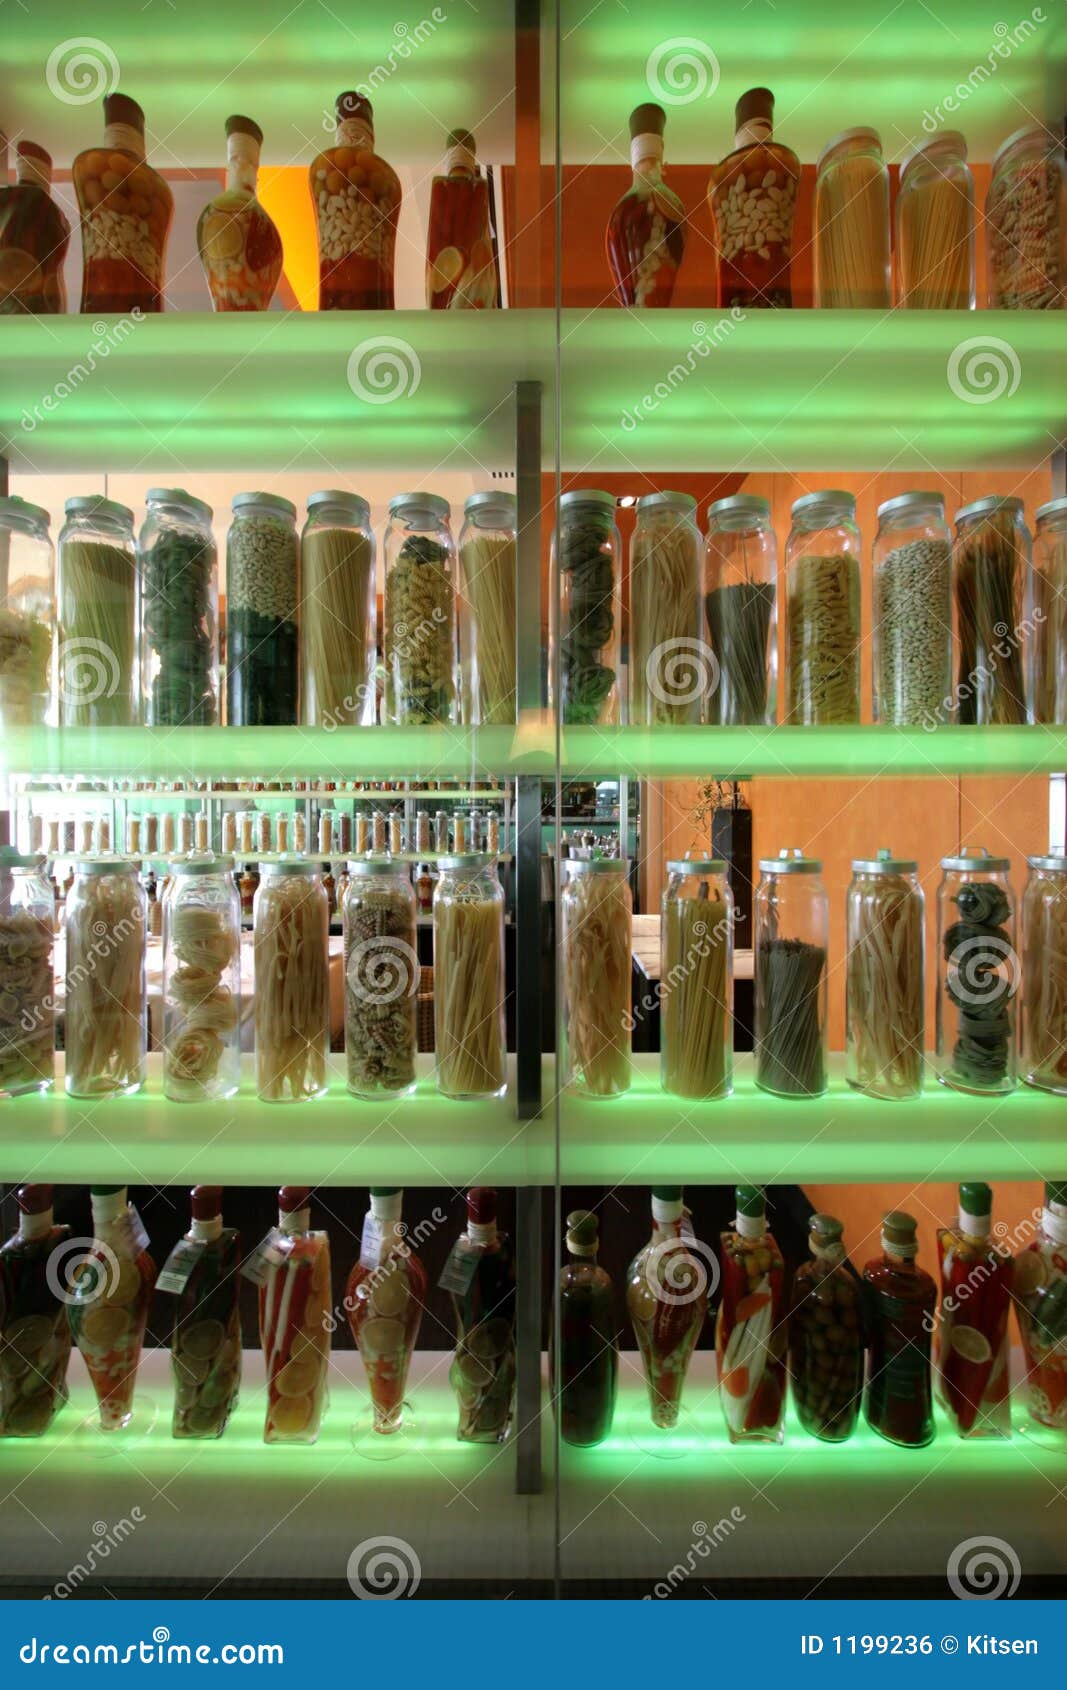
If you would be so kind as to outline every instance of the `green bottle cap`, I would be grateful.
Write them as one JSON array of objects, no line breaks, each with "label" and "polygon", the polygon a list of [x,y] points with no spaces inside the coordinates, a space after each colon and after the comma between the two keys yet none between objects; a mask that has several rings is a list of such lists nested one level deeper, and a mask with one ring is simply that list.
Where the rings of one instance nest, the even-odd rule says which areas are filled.
[{"label": "green bottle cap", "polygon": [[1067,1206],[1067,1182],[1047,1182],[1045,1189],[1045,1207],[1051,1207],[1052,1205]]},{"label": "green bottle cap", "polygon": [[117,1194],[127,1189],[122,1185],[93,1185],[90,1188],[90,1196],[108,1196]]},{"label": "green bottle cap", "polygon": [[736,1191],[736,1214],[756,1219],[762,1219],[765,1213],[765,1200],[762,1188],[753,1186],[737,1186]]},{"label": "green bottle cap", "polygon": [[370,1188],[369,1195],[372,1197],[389,1197],[401,1194],[401,1188]]},{"label": "green bottle cap", "polygon": [[662,1202],[678,1202],[683,1200],[683,1188],[679,1186],[661,1187],[651,1187],[651,1196]]},{"label": "green bottle cap", "polygon": [[883,1217],[882,1230],[885,1240],[892,1244],[913,1245],[916,1239],[917,1225],[916,1219],[908,1213],[900,1211],[890,1211]]},{"label": "green bottle cap", "polygon": [[822,1213],[814,1213],[809,1220],[809,1229],[811,1237],[823,1245],[828,1245],[840,1241],[843,1235],[844,1227],[843,1222],[828,1214]]},{"label": "green bottle cap", "polygon": [[567,1217],[567,1247],[572,1253],[587,1254],[595,1252],[598,1241],[598,1222],[595,1213],[585,1210],[571,1212]]},{"label": "green bottle cap", "polygon": [[977,1218],[986,1218],[992,1214],[993,1193],[990,1186],[982,1182],[964,1182],[959,1185],[959,1204],[961,1212]]}]

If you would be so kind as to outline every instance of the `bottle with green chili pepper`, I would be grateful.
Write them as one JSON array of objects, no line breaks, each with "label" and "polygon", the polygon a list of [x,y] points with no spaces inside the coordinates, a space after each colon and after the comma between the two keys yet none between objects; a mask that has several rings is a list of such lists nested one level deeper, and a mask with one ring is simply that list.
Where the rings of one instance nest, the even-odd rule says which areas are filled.
[{"label": "bottle with green chili pepper", "polygon": [[618,1375],[618,1342],[612,1280],[597,1262],[598,1226],[596,1215],[587,1211],[573,1211],[567,1218],[566,1246],[569,1258],[560,1273],[558,1342],[550,1347],[554,1377],[554,1393],[563,1441],[576,1446],[593,1446],[609,1436],[614,1416]]},{"label": "bottle with green chili pepper", "polygon": [[861,1409],[865,1358],[865,1338],[862,1311],[863,1286],[845,1251],[842,1222],[827,1214],[813,1214],[809,1220],[812,1260],[801,1265],[794,1278],[789,1326],[789,1376],[798,1420],[809,1434],[826,1442],[843,1442],[852,1435]]},{"label": "bottle with green chili pepper", "polygon": [[549,669],[555,683],[558,656],[558,706],[563,724],[574,725],[617,722],[620,718],[621,540],[614,520],[615,500],[612,494],[595,490],[576,490],[563,494],[559,502],[559,522],[553,541],[553,571],[559,574],[558,593],[553,595],[555,657]]},{"label": "bottle with green chili pepper", "polygon": [[864,1407],[869,1426],[887,1441],[903,1446],[920,1447],[929,1443],[934,1435],[931,1366],[931,1343],[937,1300],[937,1287],[932,1277],[917,1263],[917,1223],[910,1214],[893,1211],[884,1216],[881,1239],[883,1254],[868,1263],[864,1271],[870,1338],[870,1360]]},{"label": "bottle with green chili pepper", "polygon": [[141,637],[142,693],[147,726],[212,726],[218,721],[218,573],[211,507],[181,489],[150,488],[146,496],[146,516],[138,538],[138,562],[141,578]]}]

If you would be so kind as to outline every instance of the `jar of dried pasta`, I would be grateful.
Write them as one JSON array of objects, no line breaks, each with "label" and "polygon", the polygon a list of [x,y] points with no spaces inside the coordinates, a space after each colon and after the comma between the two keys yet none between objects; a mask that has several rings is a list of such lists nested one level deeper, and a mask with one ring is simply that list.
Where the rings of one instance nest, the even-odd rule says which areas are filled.
[{"label": "jar of dried pasta", "polygon": [[116,856],[76,857],[73,864],[74,879],[66,898],[65,1038],[66,1061],[65,1088],[70,1096],[92,1098],[133,1094],[140,1089],[146,1079],[147,1017],[145,954],[147,898],[139,879],[140,862]]},{"label": "jar of dried pasta", "polygon": [[138,581],[132,511],[122,504],[94,495],[72,497],[65,502],[65,523],[59,535],[57,573],[59,726],[131,726],[138,715]]},{"label": "jar of dried pasta", "polygon": [[454,722],[458,718],[456,596],[456,561],[448,501],[430,493],[402,493],[391,499],[385,539],[384,650],[385,676],[385,719],[391,723],[413,725]]},{"label": "jar of dried pasta", "polygon": [[786,722],[793,725],[857,724],[861,711],[861,537],[856,521],[854,495],[829,489],[807,495],[794,502],[786,556],[787,615],[786,620]]},{"label": "jar of dried pasta", "polygon": [[619,722],[621,710],[619,674],[621,661],[621,540],[615,518],[616,500],[610,492],[583,489],[566,492],[559,500],[559,516],[552,547],[552,580],[559,585],[553,589],[550,605],[554,652],[549,671],[554,683],[558,672],[558,712],[563,725],[582,725]]},{"label": "jar of dried pasta", "polygon": [[0,556],[3,566],[0,589],[0,729],[42,724],[49,712],[55,605],[54,556],[49,530],[51,520],[46,510],[15,497],[0,497]]},{"label": "jar of dried pasta", "polygon": [[309,726],[369,725],[375,722],[376,600],[375,547],[368,502],[357,494],[334,490],[313,493],[307,500],[307,517],[300,541],[301,595],[300,622],[302,721]]},{"label": "jar of dried pasta", "polygon": [[[727,1097],[732,1090],[733,1046],[731,1014],[734,904],[725,861],[689,858],[668,863],[661,915],[660,1015],[661,1019],[661,1085],[666,1093],[685,1098],[708,1099]],[[634,1008],[635,1017],[651,1008],[641,1003]]]},{"label": "jar of dried pasta", "polygon": [[618,1096],[628,1090],[631,1080],[631,1034],[632,902],[625,860],[596,857],[587,859],[567,859],[564,865],[568,877],[561,896],[565,1047],[562,1081],[588,1096],[599,1098]]},{"label": "jar of dried pasta", "polygon": [[814,204],[814,298],[816,307],[846,309],[889,309],[892,299],[890,249],[890,183],[879,134],[875,129],[860,127],[841,132],[824,147],[817,161]]},{"label": "jar of dried pasta", "polygon": [[754,1032],[756,1083],[760,1088],[782,1096],[819,1096],[827,1086],[829,904],[820,860],[807,857],[798,848],[786,848],[777,857],[759,860],[760,878],[754,901]]},{"label": "jar of dried pasta", "polygon": [[925,1039],[924,951],[925,941],[924,899],[916,861],[896,858],[885,848],[872,859],[854,860],[847,898],[846,1015],[846,1079],[853,1088],[871,1097],[902,1099],[918,1096],[922,1091]]},{"label": "jar of dried pasta", "polygon": [[299,616],[298,549],[295,506],[285,497],[261,491],[236,494],[232,502],[233,517],[227,536],[226,568],[227,572],[227,713],[230,726],[292,725],[298,721],[298,620]]},{"label": "jar of dried pasta", "polygon": [[208,854],[174,859],[170,864],[171,883],[163,901],[164,995],[163,1083],[165,1096],[176,1101],[209,1101],[234,1095],[240,1080],[240,898],[235,881],[233,857]]},{"label": "jar of dried pasta", "polygon": [[941,858],[942,878],[938,891],[937,937],[939,960],[936,1053],[939,1079],[946,1087],[976,1095],[993,1095],[1012,1091],[1016,1082],[1015,1002],[1019,973],[1016,934],[1016,911],[1008,858],[994,857],[985,848],[964,847],[959,855]]},{"label": "jar of dried pasta", "polygon": [[1035,722],[1061,725],[1067,723],[1067,496],[1042,504],[1037,510],[1033,558],[1033,622],[1030,645],[1030,692]]},{"label": "jar of dried pasta", "polygon": [[51,1089],[54,1070],[54,900],[44,856],[21,854],[10,846],[0,847],[0,1100]]},{"label": "jar of dried pasta", "polygon": [[353,859],[346,865],[349,878],[343,905],[345,977],[345,1039],[348,1091],[365,1098],[402,1097],[414,1091],[417,1042],[416,995],[420,978],[416,925],[416,899],[406,863],[388,859]]},{"label": "jar of dried pasta", "polygon": [[704,613],[715,667],[714,683],[706,699],[705,718],[713,726],[774,724],[776,718],[778,666],[777,635],[778,548],[768,500],[757,495],[739,494],[716,501],[708,508],[703,590]]},{"label": "jar of dried pasta", "polygon": [[291,858],[260,863],[262,878],[253,901],[256,1083],[259,1099],[272,1102],[309,1100],[326,1093],[330,1036],[329,1013],[329,906],[319,866],[302,859]]},{"label": "jar of dried pasta", "polygon": [[879,504],[873,568],[873,720],[900,726],[935,725],[950,703],[952,596],[950,532],[945,517],[943,496],[937,492],[907,492]]},{"label": "jar of dried pasta", "polygon": [[1067,1095],[1067,855],[1029,856],[1029,874],[1021,905],[1022,969],[1021,1049],[1022,1079],[1032,1087]]},{"label": "jar of dried pasta", "polygon": [[1011,725],[1028,722],[1024,656],[1025,616],[1031,593],[1031,538],[1025,519],[1023,500],[1016,497],[990,495],[956,511],[953,572],[958,673],[954,699],[959,723]]},{"label": "jar of dried pasta", "polygon": [[975,205],[973,177],[967,161],[966,139],[957,131],[945,130],[908,153],[901,163],[896,209],[897,304],[914,309],[969,310],[975,307]]},{"label": "jar of dried pasta", "polygon": [[1045,126],[1024,127],[1009,137],[996,152],[984,211],[988,234],[988,304],[990,309],[1063,309],[1067,295],[1067,170],[1061,137]]},{"label": "jar of dried pasta", "polygon": [[439,858],[439,876],[433,898],[434,962],[434,1009],[437,1088],[446,1095],[460,1100],[502,1096],[506,1089],[504,893],[493,858],[487,853],[463,853]]},{"label": "jar of dried pasta", "polygon": [[516,719],[516,547],[517,502],[514,494],[493,490],[473,494],[466,499],[459,545],[460,590],[459,611],[459,638],[462,685],[462,719],[469,724],[513,724]]},{"label": "jar of dried pasta", "polygon": [[696,519],[696,500],[689,494],[667,491],[639,497],[630,551],[630,721],[642,725],[698,723],[715,678],[714,662],[702,635],[702,543]]}]

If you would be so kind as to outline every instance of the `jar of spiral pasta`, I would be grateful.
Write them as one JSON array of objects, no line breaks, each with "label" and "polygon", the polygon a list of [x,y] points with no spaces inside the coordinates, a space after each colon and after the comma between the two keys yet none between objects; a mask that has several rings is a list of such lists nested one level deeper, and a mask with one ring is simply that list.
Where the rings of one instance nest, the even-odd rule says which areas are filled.
[{"label": "jar of spiral pasta", "polygon": [[951,537],[945,517],[943,495],[935,492],[908,492],[879,504],[873,568],[873,720],[900,726],[935,725],[950,706],[952,610]]},{"label": "jar of spiral pasta", "polygon": [[345,978],[345,1039],[348,1090],[358,1097],[402,1097],[414,1090],[416,1077],[417,1026],[416,999],[420,976],[417,943],[415,894],[405,862],[361,858],[348,861],[349,880],[343,903]]},{"label": "jar of spiral pasta", "polygon": [[44,856],[21,854],[11,847],[0,847],[0,1100],[51,1089],[54,1072],[54,901]]},{"label": "jar of spiral pasta", "polygon": [[687,859],[669,862],[661,913],[661,1084],[665,1092],[684,1098],[707,1099],[727,1097],[732,1090],[733,1046],[731,1017],[734,903],[725,862],[712,859]]},{"label": "jar of spiral pasta", "polygon": [[462,680],[462,720],[472,724],[513,724],[516,719],[516,585],[517,505],[515,495],[494,490],[472,494],[465,502],[459,549],[461,592],[459,607],[459,637]]},{"label": "jar of spiral pasta", "polygon": [[990,496],[977,500],[956,512],[953,570],[958,668],[955,702],[960,724],[1024,724],[1028,718],[1024,661],[1025,615],[1031,596],[1031,538],[1025,521],[1023,501],[1015,497]]},{"label": "jar of spiral pasta", "polygon": [[563,865],[568,877],[561,895],[565,1046],[562,1082],[592,1098],[615,1097],[627,1091],[631,1082],[631,1028],[632,899],[628,881],[628,865],[623,859],[597,858],[567,859]]},{"label": "jar of spiral pasta", "polygon": [[966,141],[960,132],[945,130],[909,152],[901,162],[896,211],[897,299],[900,306],[918,309],[969,310],[975,307],[975,205],[973,177],[967,161]]},{"label": "jar of spiral pasta", "polygon": [[139,879],[140,862],[116,856],[76,857],[73,862],[74,879],[66,898],[65,1040],[66,1059],[65,1088],[70,1096],[91,1098],[135,1094],[146,1079],[147,1013],[145,957],[147,898]]},{"label": "jar of spiral pasta", "polygon": [[58,540],[57,588],[59,725],[63,726],[131,726],[138,713],[138,578],[132,512],[124,505],[93,495],[70,498],[65,503],[65,521]]},{"label": "jar of spiral pasta", "polygon": [[890,183],[879,134],[875,129],[861,127],[844,131],[826,144],[817,160],[814,205],[814,298],[816,307],[847,309],[889,309],[892,299],[890,249]]},{"label": "jar of spiral pasta", "polygon": [[754,901],[754,1033],[756,1084],[762,1089],[787,1097],[819,1096],[827,1085],[829,904],[819,859],[805,857],[798,848],[787,848],[775,858],[759,860],[760,878]]},{"label": "jar of spiral pasta", "polygon": [[396,495],[390,502],[385,541],[384,651],[385,673],[385,717],[390,723],[415,725],[454,722],[458,719],[456,561],[448,501],[432,494],[413,492]]},{"label": "jar of spiral pasta", "polygon": [[308,726],[370,725],[375,721],[376,602],[375,547],[368,502],[358,494],[330,489],[312,494],[307,500],[307,517],[300,540],[301,602],[300,621],[302,720]]},{"label": "jar of spiral pasta", "polygon": [[846,1079],[853,1088],[875,1098],[902,1099],[918,1096],[922,1091],[925,1036],[924,947],[924,900],[916,861],[896,858],[885,848],[872,860],[854,860],[847,898],[846,1013]]},{"label": "jar of spiral pasta", "polygon": [[701,575],[701,540],[696,518],[696,499],[685,493],[663,492],[640,496],[636,508],[636,522],[630,546],[630,722],[642,725],[697,723],[702,719],[704,701],[714,678],[710,655],[702,637]]},{"label": "jar of spiral pasta", "polygon": [[502,1096],[506,1089],[504,894],[493,857],[486,853],[463,853],[439,858],[439,877],[433,894],[435,1063],[437,1088],[447,1096],[463,1100]]},{"label": "jar of spiral pasta", "polygon": [[240,1082],[240,897],[234,878],[234,858],[210,853],[175,859],[170,863],[170,879],[162,910],[164,962],[163,994],[164,1004],[163,1094],[174,1101],[206,1101],[233,1096]]},{"label": "jar of spiral pasta", "polygon": [[261,864],[261,879],[253,903],[255,1010],[255,1050],[257,1093],[261,1101],[310,1101],[326,1092],[330,1036],[329,1007],[329,906],[318,864],[291,857]]},{"label": "jar of spiral pasta", "polygon": [[1030,645],[1030,694],[1035,722],[1050,724],[1067,724],[1067,496],[1043,504],[1037,509],[1033,561],[1033,617]]},{"label": "jar of spiral pasta", "polygon": [[994,155],[990,185],[985,202],[985,218],[988,235],[988,304],[991,309],[1063,309],[1067,295],[1067,170],[1061,137],[1045,126],[1031,126],[1013,133]]},{"label": "jar of spiral pasta", "polygon": [[1015,999],[1020,973],[1016,944],[1014,895],[1009,881],[1009,859],[991,856],[985,848],[964,847],[959,855],[941,858],[942,878],[938,891],[937,928],[940,967],[937,1006],[937,1067],[943,1085],[979,1096],[1009,1092],[1015,1087]]},{"label": "jar of spiral pasta", "polygon": [[50,714],[51,692],[51,665],[55,608],[54,562],[48,511],[14,497],[0,497],[0,557],[4,564],[0,602],[0,729],[42,724]]},{"label": "jar of spiral pasta", "polygon": [[715,502],[708,508],[704,574],[704,613],[716,671],[706,700],[705,720],[714,725],[753,725],[774,724],[777,706],[777,588],[778,554],[769,501],[758,495],[738,494]]},{"label": "jar of spiral pasta", "polygon": [[1022,1077],[1027,1084],[1045,1090],[1067,1095],[1067,855],[1028,857],[1029,873],[1021,904],[1022,971],[1021,1040]]},{"label": "jar of spiral pasta", "polygon": [[294,725],[298,719],[298,548],[295,507],[287,498],[263,492],[239,493],[232,502],[233,516],[227,539],[227,704],[229,725]]},{"label": "jar of spiral pasta", "polygon": [[210,506],[181,489],[153,488],[146,493],[146,516],[138,538],[138,565],[140,573],[142,691],[145,723],[158,726],[213,725],[218,721],[218,569]]},{"label": "jar of spiral pasta", "polygon": [[792,526],[786,549],[787,612],[786,627],[786,721],[793,725],[857,724],[861,711],[861,538],[855,515],[855,497],[847,492],[830,490],[812,493],[797,500],[792,507]]},{"label": "jar of spiral pasta", "polygon": [[564,725],[619,722],[621,707],[619,677],[621,639],[621,539],[614,519],[615,497],[599,490],[573,490],[560,496],[559,516],[552,547],[552,590],[550,607],[553,630],[550,691]]}]

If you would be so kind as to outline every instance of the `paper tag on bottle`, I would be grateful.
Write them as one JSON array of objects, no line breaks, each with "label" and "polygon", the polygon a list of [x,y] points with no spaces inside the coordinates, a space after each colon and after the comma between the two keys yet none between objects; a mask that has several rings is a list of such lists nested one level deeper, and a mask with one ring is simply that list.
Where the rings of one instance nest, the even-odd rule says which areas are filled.
[{"label": "paper tag on bottle", "polygon": [[463,1239],[458,1239],[452,1248],[437,1283],[438,1289],[462,1296],[466,1294],[475,1276],[482,1252],[463,1247]]},{"label": "paper tag on bottle", "polygon": [[143,1222],[134,1204],[128,1203],[125,1212],[119,1216],[117,1224],[120,1235],[124,1234],[128,1242],[131,1255],[135,1257],[148,1248],[150,1241]]},{"label": "paper tag on bottle", "polygon": [[272,1228],[246,1258],[239,1270],[241,1275],[257,1286],[262,1285],[271,1267],[281,1266],[285,1259],[284,1253],[277,1246],[277,1229]]},{"label": "paper tag on bottle", "polygon": [[185,1288],[206,1247],[202,1241],[188,1239],[182,1237],[170,1252],[157,1278],[155,1290],[179,1295]]},{"label": "paper tag on bottle", "polygon": [[381,1221],[372,1211],[368,1211],[364,1220],[361,1239],[360,1254],[360,1265],[371,1271],[376,1271],[380,1264],[382,1237],[382,1228]]}]

